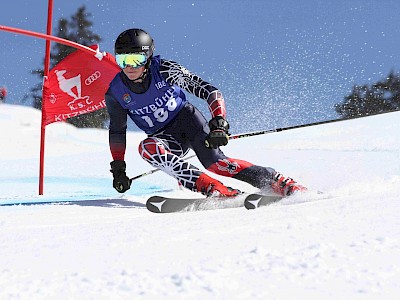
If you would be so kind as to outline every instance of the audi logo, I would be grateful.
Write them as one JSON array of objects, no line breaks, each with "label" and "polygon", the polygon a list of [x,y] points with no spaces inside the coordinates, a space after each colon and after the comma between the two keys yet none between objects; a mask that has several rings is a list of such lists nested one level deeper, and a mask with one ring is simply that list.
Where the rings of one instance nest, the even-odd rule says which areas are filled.
[{"label": "audi logo", "polygon": [[89,77],[85,79],[85,85],[89,85],[91,84],[95,81],[101,77],[101,75],[100,71],[95,71],[94,73],[89,76]]}]

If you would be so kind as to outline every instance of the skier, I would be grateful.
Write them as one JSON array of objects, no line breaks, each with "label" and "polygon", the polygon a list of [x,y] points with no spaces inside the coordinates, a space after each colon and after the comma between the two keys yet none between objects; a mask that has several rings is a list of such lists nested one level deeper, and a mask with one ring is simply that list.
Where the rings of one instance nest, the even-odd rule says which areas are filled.
[{"label": "skier", "polygon": [[7,89],[5,87],[1,87],[0,90],[0,102],[5,102],[5,99],[7,95]]},{"label": "skier", "polygon": [[[229,124],[226,118],[226,110],[223,95],[217,88],[189,71],[180,64],[153,55],[154,43],[150,35],[142,29],[130,29],[121,33],[117,38],[115,44],[116,61],[121,70],[111,82],[105,97],[110,118],[109,133],[109,145],[113,160],[110,164],[113,177],[113,187],[121,194],[130,188],[131,182],[126,173],[126,164],[124,160],[126,144],[127,115],[148,135],[139,145],[139,152],[142,158],[152,165],[177,179],[182,186],[190,190],[199,192],[206,196],[214,196],[233,197],[241,193],[238,189],[228,187],[183,159],[189,149],[193,149],[203,166],[210,172],[244,181],[262,190],[272,190],[281,195],[289,195],[296,191],[306,190],[303,186],[277,172],[273,168],[258,166],[246,161],[227,157],[218,147],[227,145],[229,138]],[[185,98],[184,90],[206,101],[212,117],[208,123],[200,111]]]}]

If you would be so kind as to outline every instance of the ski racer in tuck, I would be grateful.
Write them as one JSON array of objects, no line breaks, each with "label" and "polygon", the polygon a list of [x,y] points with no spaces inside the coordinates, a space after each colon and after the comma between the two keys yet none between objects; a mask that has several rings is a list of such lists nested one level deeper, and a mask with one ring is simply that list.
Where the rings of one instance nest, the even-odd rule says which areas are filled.
[{"label": "ski racer in tuck", "polygon": [[[175,62],[153,56],[154,42],[148,33],[140,29],[130,29],[121,33],[117,38],[115,44],[115,54],[117,63],[121,69],[110,84],[105,96],[107,109],[110,117],[109,132],[109,145],[113,160],[110,164],[113,177],[113,187],[121,194],[130,188],[131,182],[126,173],[126,164],[124,160],[126,145],[127,116],[131,118],[137,126],[148,135],[139,145],[138,150],[142,158],[153,166],[176,178],[182,186],[190,190],[199,192],[206,196],[233,197],[241,193],[239,190],[226,186],[183,159],[190,149],[193,149],[204,168],[214,173],[246,182],[262,190],[271,190],[285,196],[306,189],[290,178],[286,178],[272,168],[259,166],[246,161],[228,157],[218,148],[227,144],[229,139],[229,124],[226,118],[226,110],[223,96],[218,89]],[[207,102],[212,119],[208,122],[199,110],[186,99],[184,91],[190,93]]]}]

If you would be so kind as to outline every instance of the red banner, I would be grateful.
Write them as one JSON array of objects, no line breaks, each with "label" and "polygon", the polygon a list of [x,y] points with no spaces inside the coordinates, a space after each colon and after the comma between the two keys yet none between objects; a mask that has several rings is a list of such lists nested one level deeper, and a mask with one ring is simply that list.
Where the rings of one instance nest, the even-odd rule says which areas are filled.
[{"label": "red banner", "polygon": [[[96,55],[85,52],[81,50],[77,50],[69,55],[56,65],[49,73],[48,79],[44,82],[43,101],[44,126],[54,122],[61,121],[83,114],[92,112],[105,107],[105,103],[104,96],[108,88],[111,81],[120,70],[113,56],[108,53],[101,53],[97,50]],[[98,45],[89,47],[96,50]]]}]

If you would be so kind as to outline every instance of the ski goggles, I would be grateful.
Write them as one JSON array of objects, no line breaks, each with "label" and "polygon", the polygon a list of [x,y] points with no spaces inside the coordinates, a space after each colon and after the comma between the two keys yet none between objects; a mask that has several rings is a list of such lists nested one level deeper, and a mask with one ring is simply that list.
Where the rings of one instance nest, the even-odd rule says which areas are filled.
[{"label": "ski goggles", "polygon": [[116,61],[119,67],[123,69],[129,66],[134,67],[132,68],[137,68],[141,67],[145,65],[147,61],[147,55],[144,53],[131,53],[127,54],[116,54]]}]

